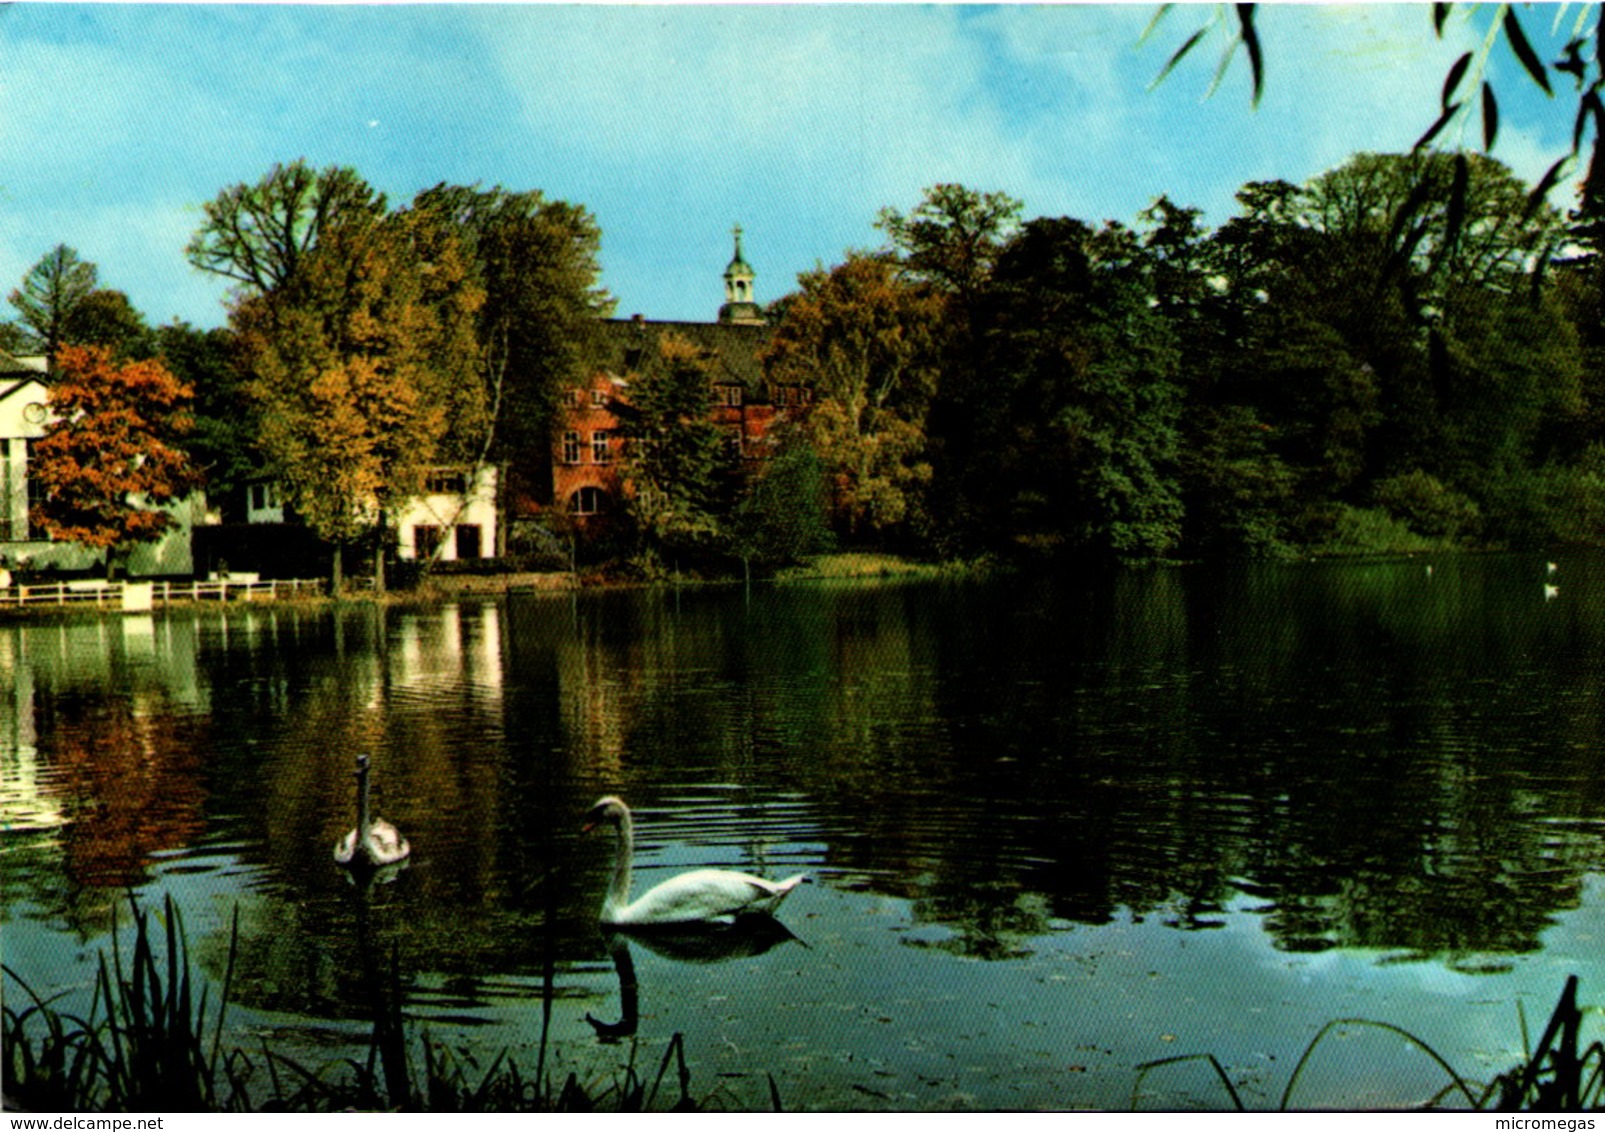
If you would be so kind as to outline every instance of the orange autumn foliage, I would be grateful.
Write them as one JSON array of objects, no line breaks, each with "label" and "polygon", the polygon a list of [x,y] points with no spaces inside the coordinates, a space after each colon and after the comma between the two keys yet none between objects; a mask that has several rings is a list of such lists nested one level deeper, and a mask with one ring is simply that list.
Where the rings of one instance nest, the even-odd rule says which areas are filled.
[{"label": "orange autumn foliage", "polygon": [[45,436],[30,446],[29,475],[35,492],[30,521],[52,538],[101,549],[157,540],[176,520],[158,506],[178,500],[200,485],[202,477],[178,442],[192,427],[188,410],[193,391],[172,375],[158,359],[117,364],[105,347],[68,346],[58,349],[49,400],[53,419]]}]

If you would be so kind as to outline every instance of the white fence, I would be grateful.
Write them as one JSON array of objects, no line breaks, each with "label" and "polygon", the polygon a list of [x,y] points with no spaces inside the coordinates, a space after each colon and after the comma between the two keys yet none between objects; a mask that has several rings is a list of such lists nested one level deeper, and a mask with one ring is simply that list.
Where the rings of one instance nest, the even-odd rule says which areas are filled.
[{"label": "white fence", "polygon": [[151,605],[180,601],[276,600],[281,597],[315,596],[324,593],[323,580],[286,580],[274,581],[216,579],[190,582],[124,582],[80,581],[0,587],[0,608],[23,606],[92,606],[109,609],[149,609]]}]

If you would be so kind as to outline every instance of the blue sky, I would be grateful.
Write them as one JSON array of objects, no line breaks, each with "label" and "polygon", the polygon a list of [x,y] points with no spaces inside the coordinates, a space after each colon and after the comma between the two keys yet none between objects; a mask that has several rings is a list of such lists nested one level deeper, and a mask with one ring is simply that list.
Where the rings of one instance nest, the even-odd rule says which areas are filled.
[{"label": "blue sky", "polygon": [[[123,290],[151,322],[223,323],[225,285],[190,268],[182,254],[207,199],[290,158],[350,166],[398,202],[441,180],[528,189],[587,206],[601,226],[603,279],[623,314],[698,320],[714,317],[737,221],[765,303],[795,288],[797,273],[882,241],[872,224],[880,207],[912,208],[925,186],[949,180],[1021,198],[1027,214],[1128,221],[1162,192],[1220,224],[1233,213],[1233,192],[1251,179],[1304,180],[1362,150],[1405,150],[1434,119],[1444,74],[1459,52],[1481,46],[1489,14],[1458,7],[1442,42],[1432,37],[1428,5],[1271,5],[1260,10],[1269,84],[1258,111],[1250,109],[1247,66],[1239,57],[1212,98],[1206,95],[1224,40],[1212,35],[1157,90],[1149,87],[1171,52],[1218,8],[1178,5],[1145,44],[1137,43],[1157,5],[226,5],[17,4],[0,9],[0,290],[8,291],[47,249],[64,242],[100,267],[102,285]],[[1488,59],[1504,113],[1496,154],[1531,182],[1570,144],[1572,99],[1544,99],[1501,44]],[[1578,8],[1523,10],[1532,38],[1553,46],[1569,36]]]}]

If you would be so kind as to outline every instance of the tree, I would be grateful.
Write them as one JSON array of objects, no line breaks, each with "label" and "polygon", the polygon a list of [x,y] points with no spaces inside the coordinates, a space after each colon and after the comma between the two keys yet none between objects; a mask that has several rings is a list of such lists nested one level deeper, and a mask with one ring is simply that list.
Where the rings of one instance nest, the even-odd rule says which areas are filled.
[{"label": "tree", "polygon": [[[1586,234],[1605,217],[1605,23],[1588,7],[1582,7],[1563,43],[1545,44],[1542,54],[1535,48],[1514,5],[1461,5],[1473,20],[1487,17],[1488,25],[1479,50],[1462,52],[1446,73],[1435,117],[1413,145],[1412,153],[1426,153],[1451,125],[1479,115],[1483,150],[1490,154],[1496,146],[1500,124],[1499,97],[1487,70],[1494,47],[1502,42],[1525,75],[1551,98],[1563,75],[1571,79],[1576,100],[1571,145],[1540,178],[1526,196],[1525,211],[1536,209],[1560,181],[1579,162],[1586,140],[1592,150],[1575,215],[1586,242],[1595,243],[1598,236]],[[1251,71],[1253,104],[1257,106],[1265,84],[1265,54],[1256,24],[1257,4],[1233,4],[1234,21],[1224,19],[1225,5],[1218,5],[1206,24],[1193,32],[1168,59],[1155,82],[1163,80],[1209,33],[1219,30],[1226,39],[1210,93],[1223,77],[1239,46],[1244,48]],[[1469,164],[1465,153],[1455,153],[1450,160],[1456,173],[1449,189],[1446,212],[1447,243],[1456,243],[1464,210]],[[1453,14],[1453,3],[1434,3],[1429,8],[1432,33],[1441,40]],[[1172,5],[1161,5],[1141,38],[1150,36]],[[1563,22],[1557,18],[1552,39],[1562,33]],[[1554,49],[1560,57],[1543,60]]]},{"label": "tree", "polygon": [[1181,508],[1174,467],[1182,402],[1178,350],[1169,324],[1156,307],[1139,240],[1118,224],[1095,230],[1077,219],[1033,219],[999,256],[979,328],[995,396],[983,433],[994,458],[973,478],[968,492],[1013,541],[1043,550],[1085,552],[1128,559],[1165,555],[1179,540]]},{"label": "tree", "polygon": [[926,517],[922,495],[933,474],[926,445],[926,418],[936,389],[945,333],[943,296],[929,285],[900,279],[897,264],[887,256],[852,253],[844,264],[801,274],[801,292],[787,299],[782,318],[762,359],[770,381],[806,385],[814,391],[814,402],[805,424],[809,440],[827,472],[834,520],[844,534],[859,539],[923,533]]},{"label": "tree", "polygon": [[599,228],[584,207],[546,199],[541,192],[440,184],[416,196],[411,211],[434,222],[460,240],[472,277],[485,294],[476,319],[480,379],[487,408],[483,436],[477,441],[481,459],[497,463],[545,442],[559,391],[571,384],[584,364],[597,320],[612,313],[612,299],[599,285]]},{"label": "tree", "polygon": [[922,201],[906,216],[893,208],[882,209],[875,225],[885,232],[906,270],[915,278],[932,282],[955,294],[963,311],[968,312],[986,283],[998,254],[1018,230],[1022,203],[1000,192],[982,192],[951,183],[941,183],[928,188]]},{"label": "tree", "polygon": [[56,378],[49,393],[53,420],[43,437],[31,446],[29,474],[37,492],[30,520],[54,538],[107,551],[107,573],[112,576],[119,558],[133,544],[155,541],[176,522],[170,513],[158,508],[178,500],[198,486],[201,478],[180,445],[190,425],[188,410],[191,391],[156,360],[117,364],[105,348],[68,346],[58,350]]},{"label": "tree", "polygon": [[799,428],[784,437],[777,451],[749,481],[736,506],[732,525],[737,552],[744,560],[770,564],[784,564],[826,551],[831,542],[828,520],[826,479],[823,465]]},{"label": "tree", "polygon": [[889,251],[907,279],[924,283],[944,297],[946,333],[937,380],[924,426],[926,454],[932,469],[927,495],[930,515],[941,517],[930,533],[944,543],[966,526],[965,500],[954,491],[973,461],[986,458],[978,446],[975,426],[987,403],[988,384],[971,330],[977,304],[984,295],[999,252],[1019,229],[1022,203],[1000,192],[983,192],[950,182],[927,187],[922,199],[907,216],[893,208],[882,209],[875,225],[888,235]]},{"label": "tree", "polygon": [[140,312],[134,308],[123,292],[109,289],[95,289],[87,294],[68,314],[63,324],[62,341],[73,344],[106,346],[116,357],[138,359],[152,356],[156,345],[151,332]]},{"label": "tree", "polygon": [[66,329],[74,313],[96,289],[98,272],[94,264],[81,260],[76,250],[65,245],[58,245],[30,269],[19,287],[10,293],[9,302],[17,309],[20,323],[34,336],[36,344],[53,366],[58,348],[67,340]]},{"label": "tree", "polygon": [[181,321],[158,327],[153,334],[157,355],[173,374],[195,392],[192,407],[193,426],[184,444],[196,466],[204,472],[210,504],[220,506],[227,520],[244,521],[240,511],[245,485],[263,471],[263,458],[258,448],[259,426],[254,402],[246,394],[247,375],[241,371],[235,335],[226,328],[202,330]]},{"label": "tree", "polygon": [[298,513],[335,548],[335,580],[338,588],[344,548],[365,532],[378,531],[375,583],[382,588],[385,514],[396,502],[418,492],[427,468],[442,457],[453,425],[471,434],[483,409],[474,377],[473,317],[482,295],[469,281],[458,245],[404,214],[378,221],[360,212],[326,229],[316,246],[274,292],[242,298],[230,313],[250,379],[246,388],[260,414],[262,451]]},{"label": "tree", "polygon": [[661,338],[657,360],[629,378],[629,411],[622,420],[629,458],[625,473],[630,511],[653,550],[702,554],[723,549],[729,535],[725,527],[738,460],[728,437],[710,417],[712,391],[709,357],[695,345],[671,331]]},{"label": "tree", "polygon": [[286,165],[275,165],[254,185],[238,184],[226,189],[203,207],[207,220],[186,247],[186,256],[195,267],[241,284],[248,294],[271,294],[288,282],[328,229],[351,220],[374,220],[385,213],[385,196],[376,192],[350,168],[333,166],[317,172],[299,158]]}]

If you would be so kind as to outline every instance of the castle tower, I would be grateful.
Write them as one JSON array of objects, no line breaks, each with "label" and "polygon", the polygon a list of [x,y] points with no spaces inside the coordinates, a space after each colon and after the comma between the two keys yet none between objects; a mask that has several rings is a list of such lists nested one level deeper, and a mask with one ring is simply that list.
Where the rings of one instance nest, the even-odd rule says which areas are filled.
[{"label": "castle tower", "polygon": [[743,258],[741,244],[742,230],[738,223],[733,229],[734,243],[734,255],[724,272],[725,294],[726,301],[719,309],[719,322],[740,325],[762,325],[766,322],[761,309],[754,300],[753,282],[756,274]]}]

